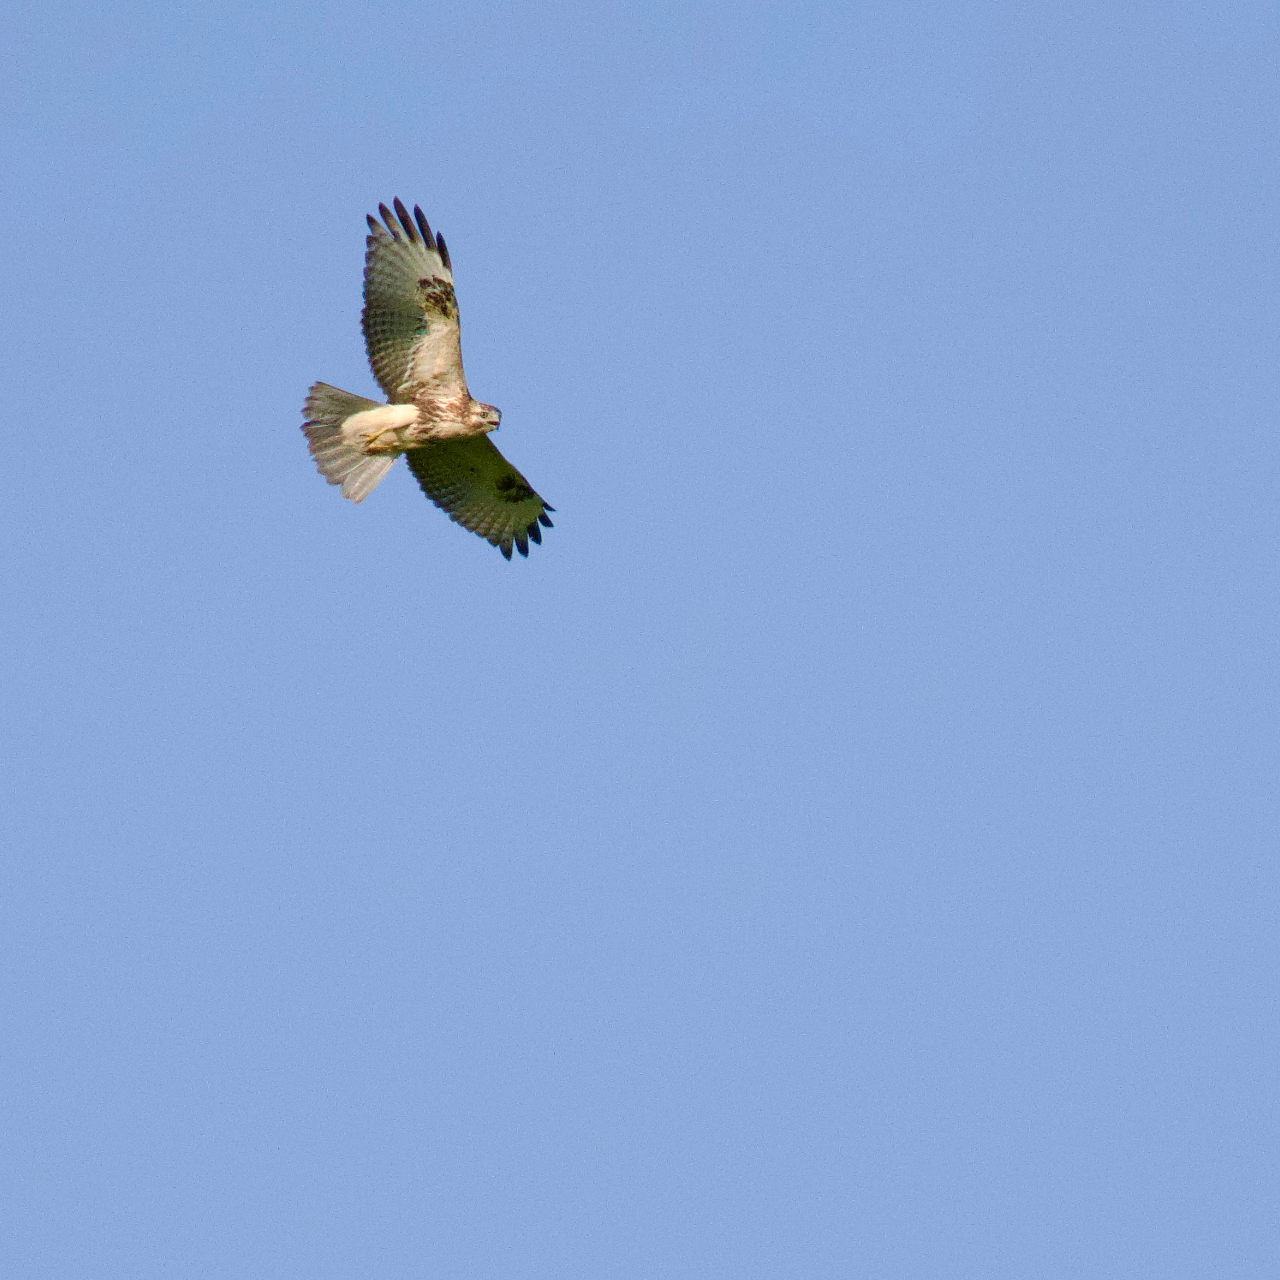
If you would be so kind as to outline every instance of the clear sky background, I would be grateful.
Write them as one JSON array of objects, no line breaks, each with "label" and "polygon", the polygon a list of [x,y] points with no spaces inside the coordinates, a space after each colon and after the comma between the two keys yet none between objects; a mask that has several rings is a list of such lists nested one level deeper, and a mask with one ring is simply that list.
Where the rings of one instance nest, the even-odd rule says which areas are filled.
[{"label": "clear sky background", "polygon": [[[7,471],[3,506],[3,995],[0,1271],[16,1280],[926,1277],[1274,1277],[1277,1273],[1277,659],[1280,22],[1273,4],[418,4],[60,4],[6,19],[0,51],[0,337]],[[453,249],[471,389],[505,411],[497,442],[559,511],[543,546],[511,564],[431,507],[402,464],[360,508],[321,482],[304,448],[299,409],[313,379],[373,394],[358,325],[365,214],[396,195],[421,205]]]}]

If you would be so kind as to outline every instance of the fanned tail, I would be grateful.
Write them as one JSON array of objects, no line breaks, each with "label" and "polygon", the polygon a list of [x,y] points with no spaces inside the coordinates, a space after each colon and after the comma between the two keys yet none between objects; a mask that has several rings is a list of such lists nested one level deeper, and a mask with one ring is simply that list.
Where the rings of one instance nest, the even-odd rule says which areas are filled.
[{"label": "fanned tail", "polygon": [[374,489],[394,463],[395,455],[367,455],[351,447],[342,437],[342,423],[356,412],[379,407],[379,403],[318,381],[310,389],[304,407],[304,432],[312,455],[320,472],[330,484],[341,486],[342,495],[358,503]]}]

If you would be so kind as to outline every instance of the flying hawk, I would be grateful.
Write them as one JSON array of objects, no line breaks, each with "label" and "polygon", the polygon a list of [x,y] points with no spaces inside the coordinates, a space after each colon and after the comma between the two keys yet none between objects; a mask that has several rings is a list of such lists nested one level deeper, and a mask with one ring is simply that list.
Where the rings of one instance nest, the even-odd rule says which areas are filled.
[{"label": "flying hawk", "polygon": [[434,235],[418,206],[411,217],[398,198],[393,211],[380,204],[381,223],[369,215],[362,320],[367,353],[375,377],[390,402],[385,405],[317,381],[310,389],[304,408],[304,431],[319,472],[347,498],[359,503],[375,488],[401,452],[426,495],[455,521],[498,547],[509,561],[514,547],[527,557],[529,539],[541,543],[541,526],[551,527],[550,508],[487,437],[500,424],[500,410],[470,397],[462,365],[459,320],[449,254],[442,236]]}]

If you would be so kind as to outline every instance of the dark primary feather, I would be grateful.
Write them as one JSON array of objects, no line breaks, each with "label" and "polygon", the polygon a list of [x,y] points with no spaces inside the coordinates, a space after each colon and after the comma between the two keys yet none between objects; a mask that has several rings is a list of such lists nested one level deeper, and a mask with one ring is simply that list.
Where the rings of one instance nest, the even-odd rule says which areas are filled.
[{"label": "dark primary feather", "polygon": [[396,197],[393,202],[396,213],[410,243],[415,243],[418,239],[417,231],[405,207],[399,197]]},{"label": "dark primary feather", "polygon": [[434,246],[435,242],[428,222],[419,206],[415,205],[414,210],[414,215],[419,229],[426,244],[430,247]]}]

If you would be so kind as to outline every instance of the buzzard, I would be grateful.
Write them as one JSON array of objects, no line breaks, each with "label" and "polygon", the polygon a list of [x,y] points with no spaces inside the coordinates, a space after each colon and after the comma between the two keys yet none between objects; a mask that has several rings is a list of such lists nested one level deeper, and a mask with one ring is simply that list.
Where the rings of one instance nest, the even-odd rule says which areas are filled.
[{"label": "buzzard", "polygon": [[369,215],[362,320],[367,353],[375,377],[390,402],[384,405],[321,382],[312,385],[304,406],[304,431],[317,468],[330,484],[340,485],[343,496],[357,503],[369,495],[402,452],[425,494],[456,522],[479,535],[511,559],[513,546],[527,557],[529,539],[541,543],[541,526],[552,527],[548,512],[552,510],[494,445],[487,434],[499,426],[500,410],[471,398],[463,372],[458,311],[448,250],[442,236],[434,235],[418,206],[411,217],[398,198],[392,211],[380,204],[381,223]]}]

